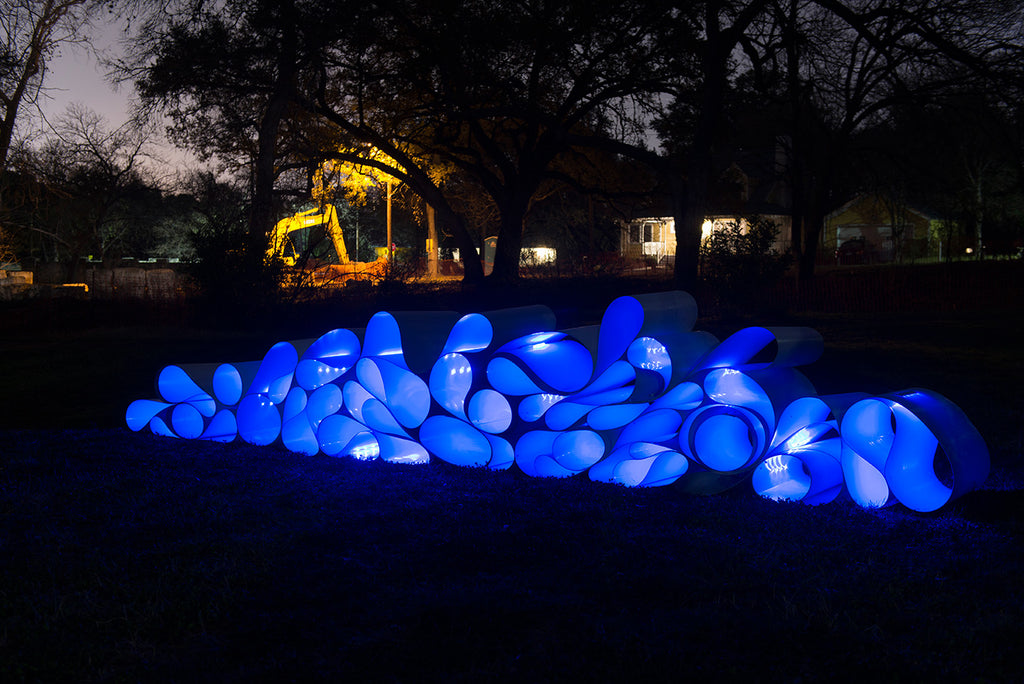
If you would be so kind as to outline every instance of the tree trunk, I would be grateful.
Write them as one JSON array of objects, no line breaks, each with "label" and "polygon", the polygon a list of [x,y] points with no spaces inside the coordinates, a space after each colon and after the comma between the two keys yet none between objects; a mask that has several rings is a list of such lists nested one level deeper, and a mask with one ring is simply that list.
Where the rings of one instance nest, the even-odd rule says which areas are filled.
[{"label": "tree trunk", "polygon": [[810,256],[810,270],[806,271],[807,257],[807,246],[811,233],[815,232],[809,221],[805,176],[806,168],[804,154],[807,147],[803,143],[804,134],[799,127],[800,116],[795,116],[794,136],[792,135],[790,180],[791,190],[790,206],[791,228],[791,252],[798,265],[798,280],[803,281],[813,276],[813,252]]},{"label": "tree trunk", "polygon": [[830,145],[831,153],[817,158],[823,161],[814,176],[814,183],[809,184],[809,191],[804,195],[803,210],[801,218],[803,226],[802,242],[798,264],[798,278],[800,282],[808,282],[813,278],[816,266],[817,250],[824,228],[828,199],[832,193],[833,179],[832,169],[838,164],[838,159],[842,158],[842,148],[838,145]]},{"label": "tree trunk", "polygon": [[523,199],[520,193],[513,193],[513,196],[500,205],[501,227],[494,259],[494,266],[489,278],[492,283],[510,283],[518,280],[522,241],[523,229],[529,198]]},{"label": "tree trunk", "polygon": [[673,212],[676,228],[676,251],[674,267],[674,278],[676,286],[685,291],[694,292],[698,281],[699,273],[699,253],[707,186],[706,182],[694,184],[692,178],[690,183],[685,181],[678,171],[671,174],[670,183]]},{"label": "tree trunk", "polygon": [[268,235],[274,219],[274,208],[273,193],[276,176],[275,172],[276,144],[279,127],[287,107],[287,96],[276,92],[261,121],[258,136],[258,153],[255,160],[252,199],[248,224],[248,243],[246,247],[246,260],[250,277],[257,278],[262,271],[268,242]]},{"label": "tree trunk", "polygon": [[975,237],[977,257],[979,261],[984,259],[983,226],[984,210],[982,184],[982,171],[979,170],[976,186],[976,197],[977,209]]},{"label": "tree trunk", "polygon": [[805,244],[809,227],[807,221],[807,178],[806,173],[808,154],[813,146],[808,142],[809,132],[804,127],[804,114],[805,110],[804,89],[800,75],[801,41],[797,25],[799,11],[797,0],[790,0],[785,31],[786,76],[792,127],[790,136],[786,171],[789,176],[790,184],[791,252],[798,265],[799,280],[804,280]]},{"label": "tree trunk", "polygon": [[807,282],[813,278],[816,264],[817,249],[824,226],[824,214],[820,207],[820,203],[815,202],[811,211],[802,218],[805,228],[803,235],[803,244],[799,253],[798,270],[798,278],[800,282]]},{"label": "tree trunk", "polygon": [[274,188],[276,177],[275,165],[277,141],[281,125],[293,96],[293,80],[295,69],[295,33],[293,7],[289,4],[282,8],[282,31],[280,51],[277,57],[277,71],[274,87],[259,126],[257,144],[257,156],[254,163],[253,191],[248,226],[248,243],[246,247],[246,260],[247,276],[253,284],[262,283],[266,274],[264,266],[270,230],[274,222]]},{"label": "tree trunk", "polygon": [[0,175],[5,170],[16,121],[20,106],[28,90],[30,83],[40,70],[44,48],[49,45],[52,33],[56,25],[69,9],[63,5],[56,6],[52,0],[42,3],[38,11],[38,18],[32,32],[24,65],[12,92],[3,96],[4,104],[3,117],[0,121]]},{"label": "tree trunk", "polygon": [[676,232],[677,244],[674,277],[676,285],[682,289],[691,290],[696,287],[699,276],[699,255],[702,227],[708,208],[708,197],[714,173],[713,152],[723,110],[728,58],[731,49],[723,39],[718,16],[719,6],[715,3],[709,3],[705,11],[706,43],[702,57],[704,79],[699,116],[693,134],[693,141],[686,166],[687,170],[685,204],[681,209],[677,207]]},{"label": "tree trunk", "polygon": [[[0,176],[4,173],[20,105],[30,90],[32,81],[39,73],[46,57],[55,47],[54,32],[58,25],[67,19],[72,10],[87,3],[83,0],[46,0],[41,2],[35,1],[26,4],[32,6],[35,22],[28,40],[26,57],[20,74],[11,93],[3,93],[1,98],[4,103],[0,125]],[[84,15],[76,18],[75,29],[80,30]],[[13,15],[4,19],[15,25],[20,20]],[[21,45],[13,44],[6,47],[16,52],[22,49]],[[7,35],[16,41],[18,37]]]},{"label": "tree trunk", "polygon": [[449,226],[452,230],[464,269],[463,284],[477,285],[483,282],[484,276],[481,258],[461,216],[456,213],[443,201],[433,206],[441,221]]}]

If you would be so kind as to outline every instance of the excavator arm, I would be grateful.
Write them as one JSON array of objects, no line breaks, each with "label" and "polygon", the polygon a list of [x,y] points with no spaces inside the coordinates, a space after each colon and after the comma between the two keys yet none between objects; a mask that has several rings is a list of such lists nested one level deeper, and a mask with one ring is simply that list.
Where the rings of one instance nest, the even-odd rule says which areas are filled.
[{"label": "excavator arm", "polygon": [[267,255],[281,257],[287,265],[294,266],[297,259],[303,256],[303,250],[298,248],[294,234],[298,231],[313,229],[319,226],[323,226],[334,247],[340,264],[348,264],[349,260],[336,210],[332,204],[325,204],[323,208],[304,211],[283,219],[273,227]]}]

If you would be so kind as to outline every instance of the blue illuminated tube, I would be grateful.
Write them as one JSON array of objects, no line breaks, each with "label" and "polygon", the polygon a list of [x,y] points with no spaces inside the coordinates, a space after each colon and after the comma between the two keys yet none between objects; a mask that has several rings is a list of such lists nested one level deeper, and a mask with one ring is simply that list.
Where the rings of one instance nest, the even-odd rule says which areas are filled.
[{"label": "blue illuminated tube", "polygon": [[125,413],[128,428],[173,437],[266,445],[278,443],[294,452],[422,465],[435,457],[456,465],[519,470],[529,476],[568,477],[586,473],[591,480],[630,486],[675,486],[686,493],[713,494],[747,480],[763,498],[821,504],[845,497],[866,508],[898,503],[917,511],[933,511],[983,484],[991,466],[984,440],[959,408],[934,391],[913,388],[875,397],[860,393],[820,396],[796,367],[815,362],[823,351],[822,337],[810,328],[744,328],[723,341],[692,328],[698,315],[694,299],[684,291],[621,297],[610,304],[599,325],[556,331],[554,314],[545,306],[532,306],[460,316],[453,312],[379,312],[361,330],[335,329],[316,339],[276,343],[260,361],[164,367],[156,381],[158,398],[133,401]]}]

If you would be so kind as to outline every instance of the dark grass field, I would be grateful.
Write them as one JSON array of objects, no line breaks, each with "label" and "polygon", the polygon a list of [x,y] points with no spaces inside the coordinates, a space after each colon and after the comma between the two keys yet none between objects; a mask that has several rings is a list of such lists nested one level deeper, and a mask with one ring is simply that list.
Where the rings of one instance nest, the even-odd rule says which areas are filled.
[{"label": "dark grass field", "polygon": [[[32,309],[8,306],[0,354],[0,682],[505,681],[678,681],[681,677],[736,681],[1021,681],[1024,608],[1022,537],[1024,512],[1024,366],[1020,354],[1024,313],[1000,301],[979,310],[903,314],[763,312],[748,319],[702,318],[697,325],[722,337],[747,324],[791,324],[816,326],[827,340],[824,357],[804,370],[821,393],[927,387],[956,401],[978,427],[992,452],[993,471],[985,487],[928,516],[896,506],[870,511],[842,501],[818,507],[762,501],[745,485],[715,497],[692,497],[671,488],[635,490],[577,480],[546,480],[434,464],[412,467],[296,455],[281,449],[170,440],[123,429],[123,412],[130,400],[151,396],[154,374],[169,362],[258,359],[271,343],[364,324],[371,308],[488,308],[443,292],[393,301],[336,302],[238,323],[123,305],[45,302]],[[563,326],[596,321],[616,287],[604,285],[573,293],[551,284],[523,297],[552,303]]]}]

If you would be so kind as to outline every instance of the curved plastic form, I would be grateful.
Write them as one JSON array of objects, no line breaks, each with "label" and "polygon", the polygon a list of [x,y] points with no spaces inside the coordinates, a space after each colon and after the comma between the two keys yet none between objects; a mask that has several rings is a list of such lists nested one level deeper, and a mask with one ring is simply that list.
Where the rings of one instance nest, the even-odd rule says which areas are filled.
[{"label": "curved plastic form", "polygon": [[295,372],[297,384],[305,390],[314,390],[336,380],[351,368],[360,357],[360,344],[357,336],[351,331],[344,329],[335,329],[322,336],[306,349],[298,363]]},{"label": "curved plastic form", "polygon": [[[981,437],[959,408],[942,396],[928,390],[910,389],[880,397],[865,399],[853,405],[843,418],[842,431],[846,436],[844,468],[850,481],[851,494],[858,503],[869,506],[884,505],[892,497],[911,509],[924,512],[934,511],[983,483],[988,474],[990,465],[988,452]],[[944,479],[938,471],[950,471]]]},{"label": "curved plastic form", "polygon": [[984,441],[961,410],[944,397],[928,390],[910,389],[879,396],[857,393],[821,396],[795,367],[815,361],[823,350],[821,335],[809,328],[745,328],[720,342],[708,333],[691,330],[696,318],[695,300],[684,292],[669,292],[616,299],[596,326],[557,331],[550,308],[535,306],[460,316],[450,312],[379,312],[370,319],[365,330],[335,329],[314,340],[275,343],[261,361],[166,366],[157,377],[158,399],[132,401],[124,416],[129,429],[173,437],[281,445],[294,452],[419,465],[436,457],[454,465],[507,470],[514,464],[529,477],[570,477],[585,473],[593,481],[630,486],[676,486],[686,493],[713,494],[745,481],[763,498],[823,505],[845,495],[862,507],[875,507],[898,503],[917,511],[933,511],[983,484],[991,466]]}]

